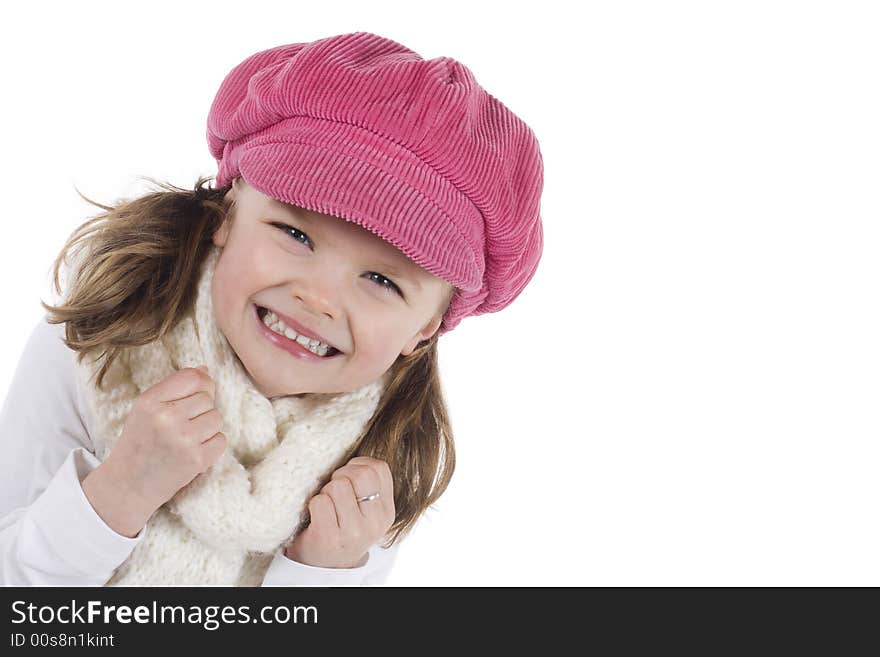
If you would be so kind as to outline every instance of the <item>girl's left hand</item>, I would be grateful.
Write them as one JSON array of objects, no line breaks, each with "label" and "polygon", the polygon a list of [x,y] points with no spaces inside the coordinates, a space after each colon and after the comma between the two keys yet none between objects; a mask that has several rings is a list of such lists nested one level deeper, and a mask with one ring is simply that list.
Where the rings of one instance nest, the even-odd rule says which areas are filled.
[{"label": "girl's left hand", "polygon": [[[331,479],[309,502],[310,524],[297,535],[285,552],[288,558],[307,565],[330,568],[353,568],[366,564],[368,550],[385,536],[396,518],[391,471],[386,461],[358,455],[332,474]],[[380,497],[371,500],[358,502],[356,498],[369,496],[378,492]]]}]

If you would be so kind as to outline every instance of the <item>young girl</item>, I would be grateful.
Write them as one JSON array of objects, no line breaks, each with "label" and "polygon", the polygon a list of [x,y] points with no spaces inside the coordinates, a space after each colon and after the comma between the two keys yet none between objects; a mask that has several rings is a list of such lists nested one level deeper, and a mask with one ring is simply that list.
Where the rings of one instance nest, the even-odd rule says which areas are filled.
[{"label": "young girl", "polygon": [[514,300],[535,273],[543,247],[539,207],[544,165],[532,129],[478,85],[470,69],[447,56],[428,60],[392,40],[360,32],[268,49],[248,57],[225,77],[209,111],[207,141],[219,167],[214,189],[200,179],[192,192],[172,187],[110,208],[76,229],[53,265],[58,292],[60,264],[74,257],[68,295],[36,326],[16,371],[0,419],[3,459],[0,498],[0,578],[5,585],[293,585],[372,584],[384,582],[400,540],[447,487],[454,468],[453,440],[438,375],[437,340],[467,316],[499,311]]}]

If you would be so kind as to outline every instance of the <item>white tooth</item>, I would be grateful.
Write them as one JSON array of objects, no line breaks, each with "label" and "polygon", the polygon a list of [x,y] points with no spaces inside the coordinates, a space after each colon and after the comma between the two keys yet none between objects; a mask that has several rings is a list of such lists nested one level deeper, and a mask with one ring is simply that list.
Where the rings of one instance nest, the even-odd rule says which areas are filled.
[{"label": "white tooth", "polygon": [[313,340],[299,334],[294,330],[285,326],[270,310],[263,319],[264,323],[275,332],[283,335],[288,338],[296,341],[306,348],[320,356],[326,355],[330,348],[329,345],[326,345],[317,340]]}]

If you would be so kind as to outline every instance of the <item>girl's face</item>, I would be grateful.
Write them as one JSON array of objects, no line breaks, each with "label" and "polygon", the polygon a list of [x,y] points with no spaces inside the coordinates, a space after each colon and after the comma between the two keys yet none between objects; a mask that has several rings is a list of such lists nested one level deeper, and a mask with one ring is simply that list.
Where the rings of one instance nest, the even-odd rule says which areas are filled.
[{"label": "girl's face", "polygon": [[[342,219],[277,201],[237,178],[224,200],[237,204],[213,236],[213,243],[222,249],[212,280],[212,301],[217,324],[260,392],[269,398],[307,393],[349,392],[378,379],[402,355],[410,354],[420,341],[430,338],[438,328],[453,288],[446,282],[421,268],[394,246],[360,226]],[[331,357],[320,357],[293,348],[274,333],[268,335],[256,309],[265,307],[290,320],[285,324],[331,344],[343,352]]]}]

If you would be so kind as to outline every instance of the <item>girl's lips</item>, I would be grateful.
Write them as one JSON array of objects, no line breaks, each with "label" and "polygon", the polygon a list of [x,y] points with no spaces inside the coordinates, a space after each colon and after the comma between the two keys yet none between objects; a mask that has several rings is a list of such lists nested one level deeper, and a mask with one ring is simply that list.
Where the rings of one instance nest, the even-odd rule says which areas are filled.
[{"label": "girl's lips", "polygon": [[254,316],[256,319],[260,333],[273,344],[277,347],[302,360],[307,361],[331,361],[342,354],[338,352],[332,356],[320,356],[313,353],[295,341],[276,333],[263,323],[258,306],[254,303]]},{"label": "girl's lips", "polygon": [[299,324],[291,318],[273,309],[269,309],[287,326],[291,328],[300,335],[303,335],[311,340],[316,340],[332,347],[337,351],[342,351],[328,340],[314,332]]}]

